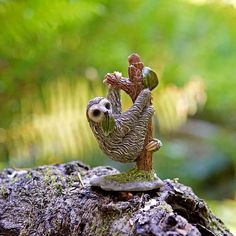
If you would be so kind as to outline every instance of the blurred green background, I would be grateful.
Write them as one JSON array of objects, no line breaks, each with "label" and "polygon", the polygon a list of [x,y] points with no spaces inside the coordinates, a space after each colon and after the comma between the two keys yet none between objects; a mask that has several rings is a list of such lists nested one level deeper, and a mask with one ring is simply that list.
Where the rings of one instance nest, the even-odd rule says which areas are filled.
[{"label": "blurred green background", "polygon": [[[11,167],[25,168],[44,164],[65,162],[71,160],[81,160],[93,166],[102,165],[112,165],[124,171],[131,166],[112,162],[100,151],[87,123],[85,113],[87,101],[95,96],[106,96],[106,87],[101,83],[105,74],[117,70],[127,76],[127,57],[134,52],[140,54],[145,64],[153,68],[158,74],[160,81],[159,87],[153,91],[154,103],[156,114],[154,118],[155,136],[161,139],[165,145],[160,151],[154,154],[154,165],[160,178],[179,178],[182,183],[190,185],[199,196],[207,200],[215,213],[224,220],[232,232],[236,233],[236,186],[235,182],[236,158],[236,74],[235,70],[236,62],[236,9],[233,1],[161,0],[60,0],[0,0],[0,168]],[[131,103],[127,96],[122,93],[124,108],[128,108]]]}]

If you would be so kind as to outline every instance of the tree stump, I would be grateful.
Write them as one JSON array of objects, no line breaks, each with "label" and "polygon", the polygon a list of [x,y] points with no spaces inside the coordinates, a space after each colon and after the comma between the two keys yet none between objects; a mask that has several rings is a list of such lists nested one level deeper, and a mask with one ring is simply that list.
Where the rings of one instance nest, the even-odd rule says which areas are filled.
[{"label": "tree stump", "polygon": [[97,167],[92,169],[78,161],[63,164],[44,166],[33,169],[25,170],[6,169],[0,173],[0,235],[7,235],[11,236],[18,235],[60,235],[58,236],[83,235],[89,236],[116,235],[156,235],[160,236],[181,235],[195,236],[202,235],[210,236],[217,235],[232,235],[226,228],[220,219],[214,216],[204,201],[198,198],[193,192],[190,187],[185,186],[176,180],[164,180],[164,185],[158,190],[154,190],[144,193],[140,192],[130,193],[109,192],[96,188],[91,188],[89,183],[91,178],[99,176],[117,173],[116,169],[109,167]]}]

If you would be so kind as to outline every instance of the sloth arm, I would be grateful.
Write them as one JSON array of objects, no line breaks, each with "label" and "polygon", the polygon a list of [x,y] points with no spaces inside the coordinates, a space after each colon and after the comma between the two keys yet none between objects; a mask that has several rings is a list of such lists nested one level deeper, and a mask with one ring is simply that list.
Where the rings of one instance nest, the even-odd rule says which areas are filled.
[{"label": "sloth arm", "polygon": [[112,106],[112,113],[116,115],[120,115],[122,111],[121,102],[120,94],[120,90],[119,89],[109,88],[107,96],[107,98],[110,102]]}]

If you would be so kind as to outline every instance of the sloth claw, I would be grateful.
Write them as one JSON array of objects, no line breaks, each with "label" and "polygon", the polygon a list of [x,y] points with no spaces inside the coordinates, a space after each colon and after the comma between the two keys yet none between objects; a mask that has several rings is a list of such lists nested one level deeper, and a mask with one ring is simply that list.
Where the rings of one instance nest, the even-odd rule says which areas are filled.
[{"label": "sloth claw", "polygon": [[147,144],[145,148],[146,148],[147,151],[152,152],[158,151],[161,147],[162,146],[162,142],[160,140],[153,138],[155,139],[153,139]]}]

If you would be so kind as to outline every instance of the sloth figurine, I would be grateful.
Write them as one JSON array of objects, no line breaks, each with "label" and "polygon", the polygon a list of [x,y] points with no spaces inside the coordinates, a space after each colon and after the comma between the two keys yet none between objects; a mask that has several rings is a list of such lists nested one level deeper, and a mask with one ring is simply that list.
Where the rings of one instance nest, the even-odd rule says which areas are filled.
[{"label": "sloth figurine", "polygon": [[149,151],[157,151],[162,145],[158,139],[154,139],[144,147],[145,135],[146,137],[148,123],[154,113],[154,108],[150,105],[151,93],[148,88],[142,90],[133,105],[126,111],[122,112],[119,89],[114,89],[110,85],[107,98],[101,97],[97,97],[89,101],[86,113],[88,121],[93,133],[97,140],[102,151],[115,161],[124,162],[134,162],[142,152],[145,147]]}]

